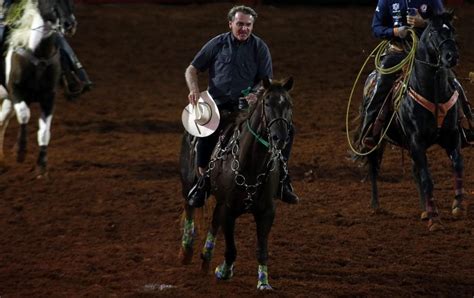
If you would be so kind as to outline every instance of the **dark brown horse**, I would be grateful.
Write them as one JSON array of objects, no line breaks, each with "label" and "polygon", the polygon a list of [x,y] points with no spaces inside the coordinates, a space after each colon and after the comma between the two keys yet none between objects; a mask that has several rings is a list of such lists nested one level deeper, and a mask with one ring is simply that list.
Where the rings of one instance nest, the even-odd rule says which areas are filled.
[{"label": "dark brown horse", "polygon": [[[423,211],[421,219],[426,220],[431,231],[439,227],[439,215],[433,193],[433,181],[429,171],[426,150],[433,145],[438,144],[445,150],[452,163],[455,196],[452,206],[452,214],[457,217],[467,214],[467,202],[464,196],[463,181],[463,173],[464,167],[461,152],[461,143],[458,123],[459,119],[458,93],[451,68],[457,64],[458,56],[458,51],[454,36],[454,29],[451,23],[453,16],[449,12],[432,18],[420,38],[416,51],[413,72],[408,83],[407,91],[403,96],[398,111],[395,111],[395,125],[386,128],[385,140],[409,150],[413,163],[413,173],[417,186]],[[384,149],[384,141],[377,150],[368,155],[369,175],[372,185],[372,195],[371,206],[375,209],[379,208],[377,177]],[[366,94],[365,103],[371,97]],[[371,84],[370,79],[365,85]]]},{"label": "dark brown horse", "polygon": [[74,14],[74,6],[72,0],[27,0],[22,15],[10,24],[11,29],[8,41],[8,51],[5,61],[6,82],[8,97],[4,99],[0,116],[0,163],[4,163],[3,144],[5,131],[11,118],[15,113],[20,126],[17,148],[17,162],[24,161],[27,149],[27,127],[30,117],[30,103],[38,102],[41,109],[37,139],[39,147],[37,163],[40,175],[46,174],[47,164],[47,149],[50,139],[50,133],[56,88],[57,88],[61,71],[58,43],[58,35],[66,33],[73,33],[76,25]]},{"label": "dark brown horse", "polygon": [[[256,223],[258,244],[257,254],[258,266],[258,283],[257,288],[261,290],[271,289],[268,280],[267,264],[268,254],[268,239],[275,215],[275,199],[280,183],[280,172],[282,168],[286,175],[286,165],[281,152],[288,142],[288,136],[292,118],[292,100],[289,93],[294,82],[291,78],[283,82],[272,82],[264,79],[263,84],[265,90],[248,112],[238,117],[236,121],[226,134],[221,136],[212,156],[207,173],[211,181],[211,193],[216,197],[216,205],[213,212],[212,224],[209,230],[201,256],[203,262],[202,267],[206,272],[209,268],[218,230],[222,226],[226,245],[224,262],[216,268],[215,272],[217,279],[230,279],[233,274],[233,265],[236,258],[236,250],[234,238],[235,221],[241,214],[252,213]],[[184,135],[181,151],[181,174],[183,186],[183,194],[185,198],[193,183],[196,171],[195,163],[194,140],[189,134]],[[189,263],[192,257],[195,232],[194,223],[194,209],[185,202],[185,216],[184,231],[182,239],[182,251],[183,263]]]}]

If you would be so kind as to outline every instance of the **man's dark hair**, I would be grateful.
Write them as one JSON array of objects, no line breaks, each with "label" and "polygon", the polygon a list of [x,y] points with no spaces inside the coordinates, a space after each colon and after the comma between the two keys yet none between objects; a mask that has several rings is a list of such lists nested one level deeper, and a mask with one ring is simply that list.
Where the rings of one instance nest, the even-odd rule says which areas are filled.
[{"label": "man's dark hair", "polygon": [[251,8],[247,6],[241,5],[237,6],[235,6],[230,9],[228,13],[228,19],[229,21],[233,21],[237,12],[240,12],[245,14],[250,15],[253,17],[254,21],[256,20],[258,15],[257,14],[254,9]]}]

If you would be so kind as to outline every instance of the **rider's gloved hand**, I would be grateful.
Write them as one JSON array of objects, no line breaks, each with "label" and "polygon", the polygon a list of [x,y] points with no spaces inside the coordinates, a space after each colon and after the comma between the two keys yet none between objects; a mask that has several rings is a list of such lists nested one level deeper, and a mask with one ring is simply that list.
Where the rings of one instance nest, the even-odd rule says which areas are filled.
[{"label": "rider's gloved hand", "polygon": [[407,37],[409,28],[408,26],[403,26],[399,27],[395,27],[393,30],[395,36],[403,39]]},{"label": "rider's gloved hand", "polygon": [[423,28],[426,26],[426,22],[415,8],[415,12],[417,12],[413,15],[408,15],[407,18],[407,23],[413,27],[418,28]]}]

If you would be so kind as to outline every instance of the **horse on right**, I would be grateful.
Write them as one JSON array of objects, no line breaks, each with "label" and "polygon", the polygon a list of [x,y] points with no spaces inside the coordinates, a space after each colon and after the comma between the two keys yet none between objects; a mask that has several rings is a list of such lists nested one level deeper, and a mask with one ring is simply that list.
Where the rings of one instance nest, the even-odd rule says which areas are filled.
[{"label": "horse on right", "polygon": [[[429,230],[432,231],[442,227],[438,210],[435,201],[433,193],[434,186],[428,165],[427,154],[427,149],[436,144],[442,147],[452,162],[455,195],[452,205],[452,214],[457,217],[466,216],[468,205],[463,186],[463,178],[464,166],[461,151],[461,133],[459,129],[460,113],[457,103],[459,94],[452,82],[453,78],[452,69],[458,62],[458,50],[455,38],[455,31],[452,24],[453,14],[446,12],[432,18],[420,38],[416,49],[412,72],[400,101],[398,109],[391,110],[388,114],[388,118],[393,117],[393,121],[385,121],[383,139],[379,145],[366,155],[369,169],[369,177],[372,186],[371,193],[371,207],[375,210],[379,209],[377,179],[386,143],[388,142],[408,150],[413,162],[412,170],[419,193],[422,209],[421,219],[427,221]],[[375,76],[371,75],[365,83],[363,105],[367,104]]]}]

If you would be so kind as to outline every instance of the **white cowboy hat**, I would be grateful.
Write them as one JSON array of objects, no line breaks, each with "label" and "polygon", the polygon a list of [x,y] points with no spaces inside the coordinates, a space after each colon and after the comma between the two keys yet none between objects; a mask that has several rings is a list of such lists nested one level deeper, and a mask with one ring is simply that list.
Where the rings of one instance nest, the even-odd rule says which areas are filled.
[{"label": "white cowboy hat", "polygon": [[220,116],[219,111],[216,104],[207,90],[200,93],[200,97],[196,105],[188,104],[184,109],[181,116],[183,125],[187,132],[194,136],[199,137],[205,137],[210,135],[216,131],[218,127],[220,120]]}]

